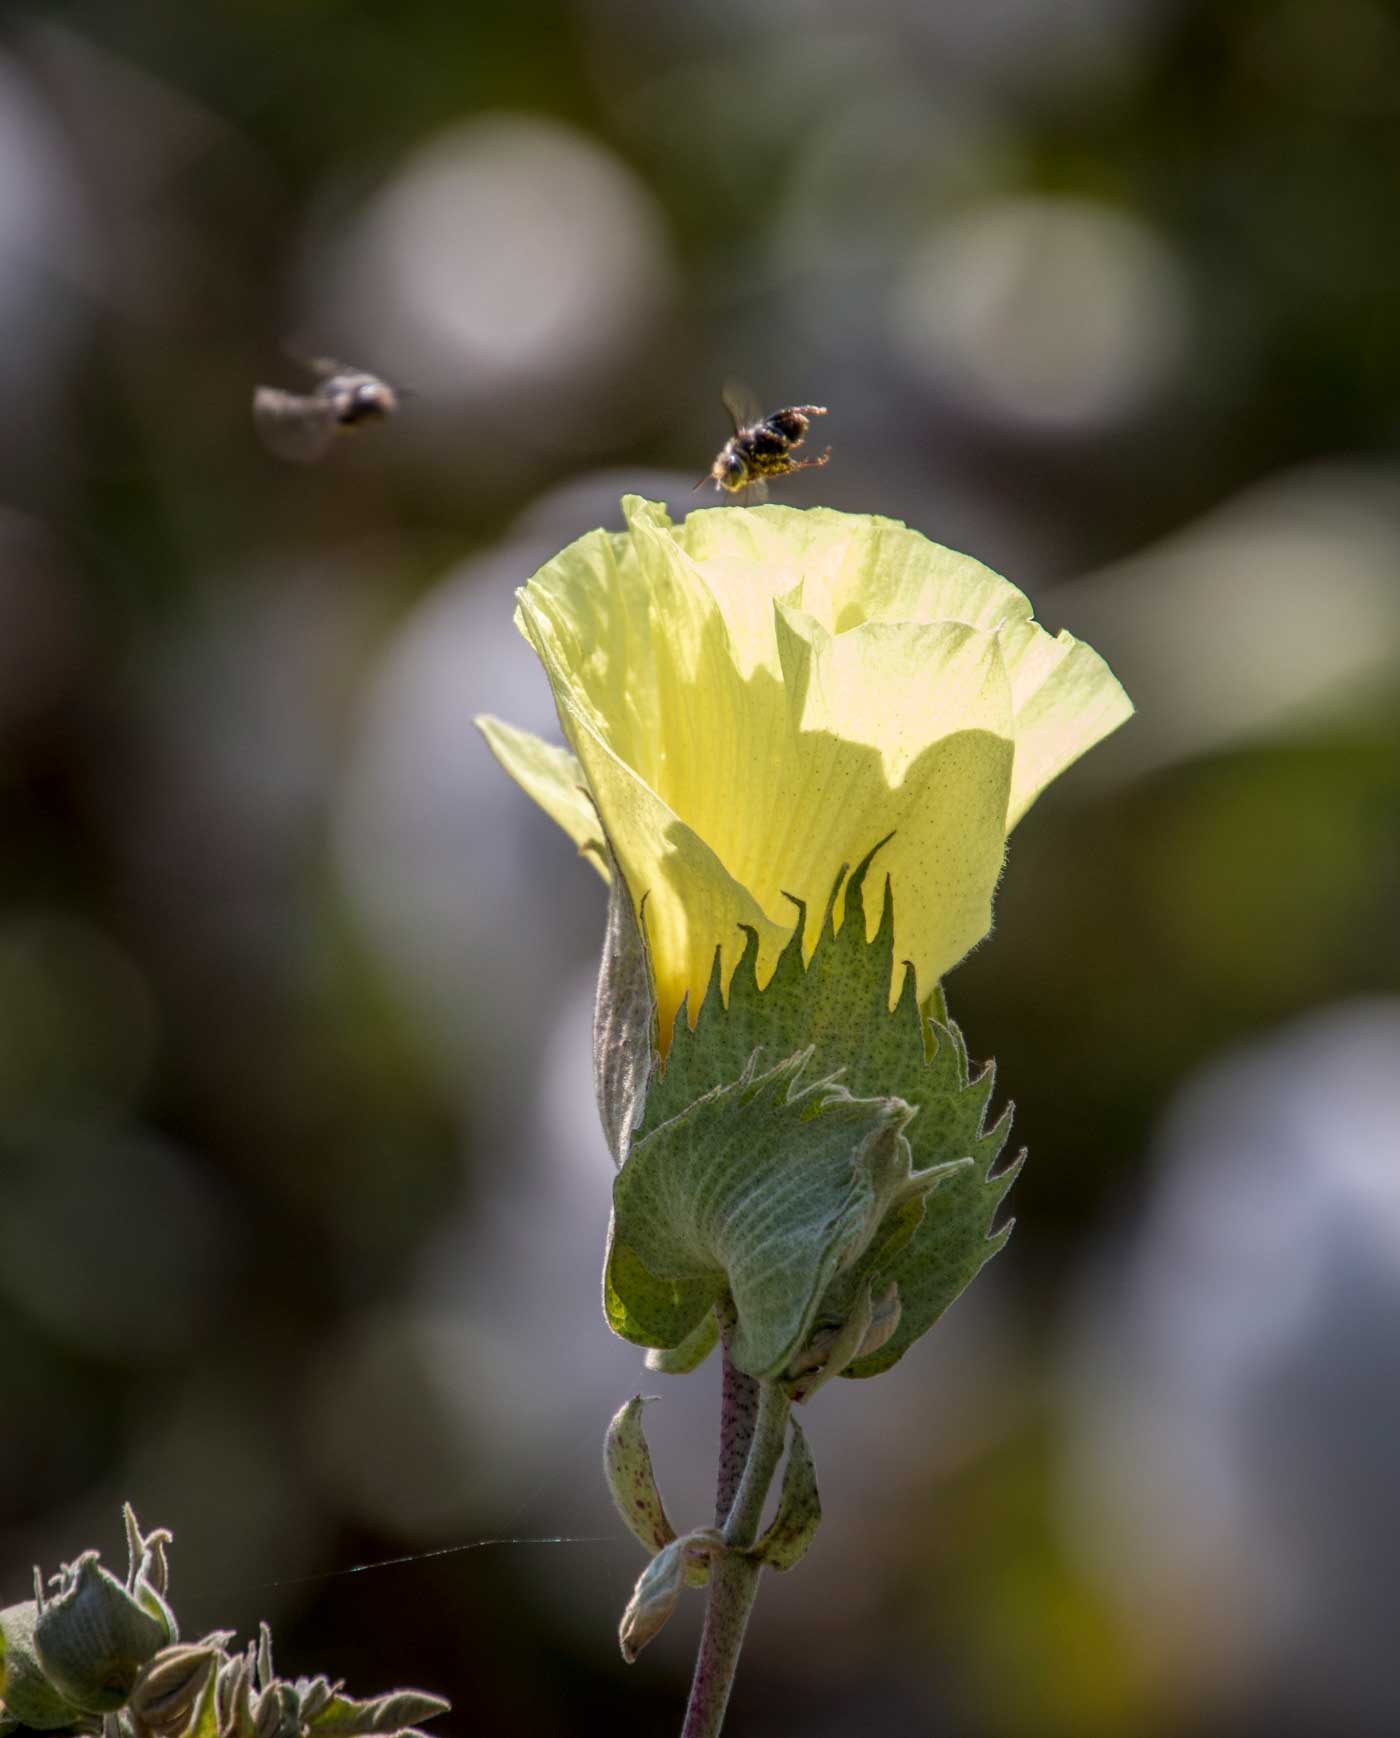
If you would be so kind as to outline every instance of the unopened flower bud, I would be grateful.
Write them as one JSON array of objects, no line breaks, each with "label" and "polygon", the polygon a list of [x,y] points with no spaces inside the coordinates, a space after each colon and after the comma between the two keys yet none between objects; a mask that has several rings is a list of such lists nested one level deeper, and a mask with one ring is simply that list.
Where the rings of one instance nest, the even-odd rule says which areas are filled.
[{"label": "unopened flower bud", "polygon": [[3,1685],[0,1689],[0,1730],[8,1730],[15,1722],[32,1730],[41,1731],[72,1725],[79,1712],[48,1680],[40,1664],[34,1641],[34,1631],[40,1607],[32,1599],[0,1610],[0,1637],[3,1641]]},{"label": "unopened flower bud", "polygon": [[258,1696],[254,1704],[253,1738],[296,1738],[300,1727],[300,1709],[298,1700],[292,1686],[280,1680],[276,1680]]},{"label": "unopened flower bud", "polygon": [[84,1712],[103,1713],[125,1705],[141,1670],[169,1640],[167,1625],[142,1608],[135,1598],[100,1565],[97,1551],[88,1551],[64,1570],[58,1595],[44,1602],[35,1623],[35,1644],[42,1672],[59,1692]]},{"label": "unopened flower bud", "polygon": [[184,1730],[196,1703],[220,1657],[219,1647],[207,1640],[203,1643],[179,1645],[162,1650],[141,1674],[131,1694],[129,1708],[134,1720],[156,1734],[177,1734]]},{"label": "unopened flower bud", "polygon": [[322,1675],[311,1679],[299,1678],[294,1685],[298,1700],[300,1721],[308,1725],[316,1721],[343,1687],[343,1681],[334,1684]]}]

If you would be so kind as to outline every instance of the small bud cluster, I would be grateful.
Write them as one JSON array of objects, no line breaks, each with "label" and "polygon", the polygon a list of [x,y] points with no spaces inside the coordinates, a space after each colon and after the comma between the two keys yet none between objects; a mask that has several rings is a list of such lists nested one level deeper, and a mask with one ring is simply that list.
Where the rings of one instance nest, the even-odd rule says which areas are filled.
[{"label": "small bud cluster", "polygon": [[446,1701],[419,1691],[400,1690],[368,1701],[346,1697],[341,1684],[320,1676],[286,1681],[273,1674],[270,1630],[262,1624],[259,1641],[232,1653],[233,1631],[216,1631],[194,1643],[183,1643],[168,1598],[167,1531],[143,1535],[129,1505],[125,1512],[129,1555],[129,1571],[124,1584],[101,1567],[97,1551],[87,1551],[46,1583],[35,1570],[35,1599],[0,1610],[0,1738],[17,1731],[65,1731],[99,1738],[357,1738],[423,1738],[416,1725],[448,1710]]},{"label": "small bud cluster", "polygon": [[444,1700],[417,1691],[398,1691],[368,1701],[345,1697],[342,1684],[320,1676],[289,1681],[274,1676],[270,1632],[264,1623],[258,1641],[240,1652],[229,1653],[232,1632],[214,1632],[200,1643],[163,1649],[142,1672],[122,1716],[105,1724],[103,1738],[348,1738],[357,1734],[374,1734],[389,1738],[424,1738],[415,1725],[447,1710]]},{"label": "small bud cluster", "polygon": [[678,1536],[667,1515],[657,1484],[643,1425],[644,1396],[636,1395],[615,1414],[605,1438],[604,1470],[614,1502],[631,1532],[654,1555],[638,1580],[620,1624],[619,1639],[623,1657],[630,1665],[671,1617],[684,1586],[703,1587],[709,1582],[712,1563],[727,1555],[738,1555],[781,1572],[791,1568],[806,1554],[821,1520],[820,1499],[810,1452],[800,1427],[793,1419],[786,1469],[776,1515],[767,1529],[752,1544],[735,1544],[721,1528],[700,1527]]}]

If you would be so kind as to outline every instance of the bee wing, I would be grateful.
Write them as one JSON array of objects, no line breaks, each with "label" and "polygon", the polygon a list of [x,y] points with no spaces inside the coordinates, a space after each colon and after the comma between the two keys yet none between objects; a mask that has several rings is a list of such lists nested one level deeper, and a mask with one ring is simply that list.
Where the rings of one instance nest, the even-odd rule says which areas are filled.
[{"label": "bee wing", "polygon": [[399,396],[417,396],[411,387],[388,387],[381,377],[368,370],[350,365],[331,357],[324,356],[308,357],[296,356],[295,360],[316,377],[319,389],[323,389],[328,383],[341,381],[372,382],[384,387]]},{"label": "bee wing", "polygon": [[755,478],[745,485],[743,492],[743,503],[745,507],[761,505],[769,500],[769,486],[766,480],[759,478]]},{"label": "bee wing", "polygon": [[295,462],[312,462],[323,456],[334,439],[337,425],[334,405],[331,400],[288,393],[276,388],[259,386],[253,397],[253,415],[256,428],[264,444],[275,456]]},{"label": "bee wing", "polygon": [[735,434],[745,428],[763,420],[763,412],[754,394],[745,384],[731,379],[725,383],[721,393],[722,402],[731,419]]},{"label": "bee wing", "polygon": [[290,341],[283,341],[280,346],[283,355],[299,369],[311,374],[319,381],[328,380],[338,375],[356,372],[336,359],[322,355],[317,356],[309,355]]}]

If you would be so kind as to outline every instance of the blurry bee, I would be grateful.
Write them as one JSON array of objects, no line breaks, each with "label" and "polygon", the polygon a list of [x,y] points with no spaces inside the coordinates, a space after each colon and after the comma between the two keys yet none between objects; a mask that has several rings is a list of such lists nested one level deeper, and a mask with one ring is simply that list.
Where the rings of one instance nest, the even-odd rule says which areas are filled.
[{"label": "blurry bee", "polygon": [[811,418],[827,414],[826,407],[808,405],[788,407],[763,416],[750,410],[734,387],[727,387],[722,397],[735,431],[717,455],[705,481],[712,479],[718,488],[729,493],[744,492],[746,502],[766,499],[766,479],[825,465],[831,456],[829,447],[819,456],[796,460],[790,454],[805,441]]},{"label": "blurry bee", "polygon": [[253,419],[264,444],[277,457],[298,462],[312,462],[322,457],[341,431],[390,417],[398,410],[399,394],[377,376],[321,357],[306,364],[319,377],[311,394],[296,394],[265,386],[257,386],[253,398]]}]

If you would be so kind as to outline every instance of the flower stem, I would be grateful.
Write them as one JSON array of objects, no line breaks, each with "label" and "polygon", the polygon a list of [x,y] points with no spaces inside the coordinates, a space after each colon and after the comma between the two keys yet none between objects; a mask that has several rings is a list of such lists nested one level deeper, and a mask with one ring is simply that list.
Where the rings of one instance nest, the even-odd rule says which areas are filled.
[{"label": "flower stem", "polygon": [[719,1461],[717,1482],[715,1526],[722,1529],[729,1517],[749,1455],[759,1408],[759,1387],[757,1381],[734,1365],[729,1354],[732,1337],[737,1328],[737,1315],[731,1301],[727,1298],[715,1307],[720,1321],[722,1353],[722,1388]]},{"label": "flower stem", "polygon": [[[755,1382],[730,1364],[727,1332],[724,1336],[724,1392],[721,1428],[719,1503],[728,1513],[717,1516],[727,1544],[745,1548],[757,1540],[764,1504],[785,1445],[791,1401],[773,1382]],[[719,1738],[749,1615],[756,1595],[761,1565],[750,1557],[728,1553],[713,1560],[704,1627],[681,1738]],[[735,1471],[741,1456],[744,1467],[735,1487]]]}]

